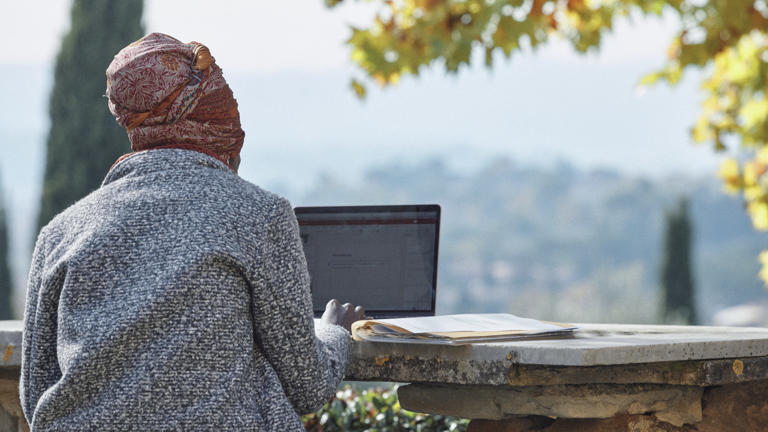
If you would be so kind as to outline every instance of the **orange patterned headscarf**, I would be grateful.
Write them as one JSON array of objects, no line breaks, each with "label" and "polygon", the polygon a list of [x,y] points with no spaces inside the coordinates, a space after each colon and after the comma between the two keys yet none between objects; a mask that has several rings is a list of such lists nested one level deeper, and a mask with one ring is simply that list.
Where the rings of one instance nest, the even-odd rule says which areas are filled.
[{"label": "orange patterned headscarf", "polygon": [[109,108],[119,124],[126,128],[133,152],[161,148],[181,148],[199,151],[217,158],[235,170],[230,161],[239,155],[244,139],[244,133],[241,128],[237,103],[219,68],[207,47],[196,42],[185,44],[170,36],[160,33],[152,33],[133,43],[120,51],[107,69],[107,95]]}]

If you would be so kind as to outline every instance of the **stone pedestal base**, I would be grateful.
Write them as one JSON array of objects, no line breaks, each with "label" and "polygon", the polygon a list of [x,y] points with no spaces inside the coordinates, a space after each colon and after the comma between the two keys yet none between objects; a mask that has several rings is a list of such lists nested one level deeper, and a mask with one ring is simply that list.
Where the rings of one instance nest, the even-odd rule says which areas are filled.
[{"label": "stone pedestal base", "polygon": [[20,370],[17,368],[0,368],[0,432],[29,432],[29,427],[23,415],[20,403],[19,394],[19,378]]},{"label": "stone pedestal base", "polygon": [[600,418],[605,419],[625,414],[652,414],[660,420],[678,426],[688,423],[696,423],[702,419],[701,403],[703,388],[694,386],[674,386],[650,384],[631,384],[627,385],[611,384],[564,385],[515,387],[507,386],[451,386],[414,384],[398,388],[400,405],[409,410],[475,419],[499,420],[516,416],[537,416],[553,418],[588,419]]},{"label": "stone pedestal base", "polygon": [[541,416],[531,416],[511,417],[499,420],[489,420],[477,419],[471,421],[468,432],[614,432],[618,431],[641,432],[725,432],[768,431],[768,380],[755,382],[705,388],[701,401],[702,418],[698,422],[675,425],[660,419],[652,413],[636,414],[620,414],[609,418],[593,419],[553,418]]}]

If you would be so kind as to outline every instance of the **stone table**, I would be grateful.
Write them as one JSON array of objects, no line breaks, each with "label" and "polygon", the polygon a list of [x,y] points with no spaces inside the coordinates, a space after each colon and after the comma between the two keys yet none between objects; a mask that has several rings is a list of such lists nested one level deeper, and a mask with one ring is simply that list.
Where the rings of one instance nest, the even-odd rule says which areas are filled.
[{"label": "stone table", "polygon": [[22,321],[0,321],[0,432],[28,432],[29,428],[25,420],[22,412],[18,394],[21,358]]},{"label": "stone table", "polygon": [[[353,343],[347,380],[403,382],[398,392],[402,406],[409,410],[471,418],[470,431],[714,431],[768,431],[768,329],[748,328],[583,324],[573,338],[532,340],[459,346],[377,343]],[[21,412],[18,396],[21,336],[21,321],[0,321],[0,431],[28,431]]]},{"label": "stone table", "polygon": [[768,329],[715,327],[579,324],[580,328],[570,339],[548,339],[455,346],[373,343],[355,343],[347,375],[348,380],[394,381],[412,384],[400,387],[398,393],[402,407],[414,411],[471,418],[470,430],[529,431],[690,431],[768,431]]}]

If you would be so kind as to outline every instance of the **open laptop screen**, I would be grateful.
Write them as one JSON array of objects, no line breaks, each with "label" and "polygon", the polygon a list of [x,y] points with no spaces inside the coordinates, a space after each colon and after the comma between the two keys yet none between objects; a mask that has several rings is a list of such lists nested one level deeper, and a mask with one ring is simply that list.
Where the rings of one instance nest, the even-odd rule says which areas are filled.
[{"label": "open laptop screen", "polygon": [[310,275],[313,305],[316,317],[321,315],[327,302],[333,298],[365,307],[368,314],[377,317],[434,315],[435,307],[440,210],[438,205],[408,205],[398,206],[299,207],[295,209]]}]

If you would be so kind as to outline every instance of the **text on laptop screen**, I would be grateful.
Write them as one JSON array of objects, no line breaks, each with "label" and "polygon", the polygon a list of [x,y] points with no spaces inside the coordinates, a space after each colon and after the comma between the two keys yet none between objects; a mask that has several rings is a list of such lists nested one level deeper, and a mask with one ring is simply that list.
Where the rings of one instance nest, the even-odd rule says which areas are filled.
[{"label": "text on laptop screen", "polygon": [[369,311],[428,311],[433,310],[436,280],[437,234],[439,227],[439,206],[413,206],[412,211],[386,211],[386,207],[371,207],[370,212],[364,207],[357,207],[347,213],[340,207],[320,208],[296,208],[303,246],[311,278],[312,299],[316,310],[323,307],[332,297],[344,302],[362,305]]}]

